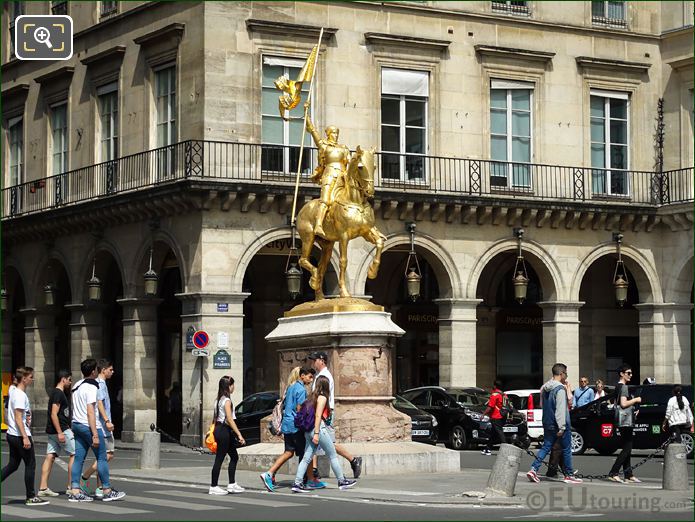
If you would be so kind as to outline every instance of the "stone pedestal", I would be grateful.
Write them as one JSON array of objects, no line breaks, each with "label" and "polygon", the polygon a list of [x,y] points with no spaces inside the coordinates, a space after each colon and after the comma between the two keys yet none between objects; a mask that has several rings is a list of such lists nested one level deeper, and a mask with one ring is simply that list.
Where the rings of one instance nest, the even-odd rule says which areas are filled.
[{"label": "stone pedestal", "polygon": [[[265,338],[270,342],[279,344],[279,374],[283,382],[293,367],[306,364],[308,355],[317,349],[328,353],[328,367],[335,380],[335,426],[337,442],[386,442],[411,440],[410,418],[394,409],[391,404],[393,397],[392,381],[393,363],[391,340],[405,333],[391,319],[388,313],[376,310],[361,311],[335,311],[280,318],[278,327]],[[262,438],[268,430],[261,428]]]}]

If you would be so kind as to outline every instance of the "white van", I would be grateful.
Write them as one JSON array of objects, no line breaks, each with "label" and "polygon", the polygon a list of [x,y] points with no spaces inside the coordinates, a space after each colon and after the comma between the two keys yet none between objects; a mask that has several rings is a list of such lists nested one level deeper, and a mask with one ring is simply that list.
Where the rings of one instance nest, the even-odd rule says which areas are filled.
[{"label": "white van", "polygon": [[543,437],[542,412],[539,389],[521,389],[504,391],[515,408],[526,416],[528,428],[528,434],[531,439],[538,442],[542,441]]}]

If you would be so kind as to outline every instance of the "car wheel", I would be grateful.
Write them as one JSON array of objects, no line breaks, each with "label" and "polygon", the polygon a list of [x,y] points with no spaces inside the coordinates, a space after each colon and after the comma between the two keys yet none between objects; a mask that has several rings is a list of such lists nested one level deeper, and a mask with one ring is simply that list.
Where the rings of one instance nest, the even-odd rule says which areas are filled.
[{"label": "car wheel", "polygon": [[609,456],[615,453],[616,449],[617,448],[606,447],[602,447],[604,448],[597,448],[596,450],[600,455],[605,456]]},{"label": "car wheel", "polygon": [[571,433],[571,449],[573,455],[581,455],[587,450],[583,436],[579,432],[573,431]]},{"label": "car wheel", "polygon": [[693,458],[693,449],[695,444],[692,433],[682,433],[681,436],[681,442],[685,447],[688,458]]},{"label": "car wheel", "polygon": [[456,450],[463,450],[466,446],[467,440],[464,428],[457,425],[452,427],[447,445],[448,448]]}]

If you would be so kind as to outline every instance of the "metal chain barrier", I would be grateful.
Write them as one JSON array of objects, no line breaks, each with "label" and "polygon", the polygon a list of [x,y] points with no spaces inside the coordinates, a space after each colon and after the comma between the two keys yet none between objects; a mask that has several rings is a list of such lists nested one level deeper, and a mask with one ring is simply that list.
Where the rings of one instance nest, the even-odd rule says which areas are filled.
[{"label": "metal chain barrier", "polygon": [[150,429],[159,433],[166,439],[171,442],[175,443],[192,451],[197,452],[201,454],[214,455],[209,449],[199,446],[188,445],[181,442],[177,439],[154,424],[151,424]]}]

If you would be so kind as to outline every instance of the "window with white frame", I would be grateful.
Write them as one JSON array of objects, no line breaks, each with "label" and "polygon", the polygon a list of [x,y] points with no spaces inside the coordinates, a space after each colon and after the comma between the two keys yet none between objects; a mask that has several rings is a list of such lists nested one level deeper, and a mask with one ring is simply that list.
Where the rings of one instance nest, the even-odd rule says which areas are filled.
[{"label": "window with white frame", "polygon": [[118,8],[118,1],[100,1],[100,16],[104,17],[113,14],[117,12]]},{"label": "window with white frame", "polygon": [[493,162],[491,166],[491,185],[495,187],[518,188],[531,188],[531,174],[530,165],[532,154],[532,128],[533,84],[528,82],[492,79],[490,91],[490,112],[491,158]]},{"label": "window with white frame", "polygon": [[9,175],[8,186],[14,186],[23,183],[23,119],[20,115],[19,117],[11,118],[8,122],[9,165]]},{"label": "window with white frame", "polygon": [[63,102],[51,106],[51,130],[52,166],[51,175],[61,174],[68,171],[68,133],[67,110],[67,103]]},{"label": "window with white frame", "polygon": [[428,117],[429,75],[428,71],[422,71],[388,68],[384,67],[381,72],[381,177],[385,180],[426,182],[426,164]]},{"label": "window with white frame", "polygon": [[156,148],[167,147],[157,152],[158,176],[167,176],[172,174],[175,169],[175,152],[171,146],[177,141],[177,116],[176,93],[176,66],[168,65],[155,70],[155,97],[156,119]]},{"label": "window with white frame", "polygon": [[[262,118],[261,141],[263,145],[262,150],[262,171],[289,173],[296,172],[299,159],[299,150],[304,134],[303,104],[307,100],[309,89],[309,82],[304,82],[302,86],[301,100],[294,112],[285,113],[286,120],[280,116],[278,101],[280,93],[275,87],[274,82],[278,77],[285,75],[295,81],[304,64],[304,60],[284,57],[263,56],[262,75],[261,110]],[[312,154],[305,150],[302,160],[302,172],[309,174]],[[309,137],[305,144],[312,146]]]},{"label": "window with white frame", "polygon": [[591,89],[590,95],[590,124],[591,146],[592,182],[592,193],[602,195],[629,195],[629,179],[627,171],[629,164],[629,97],[627,93]]},{"label": "window with white frame", "polygon": [[626,1],[592,1],[592,22],[596,24],[626,26]]},{"label": "window with white frame", "polygon": [[100,162],[116,160],[118,157],[118,86],[117,81],[109,84],[101,86],[97,88],[97,96],[99,112],[100,130]]}]

